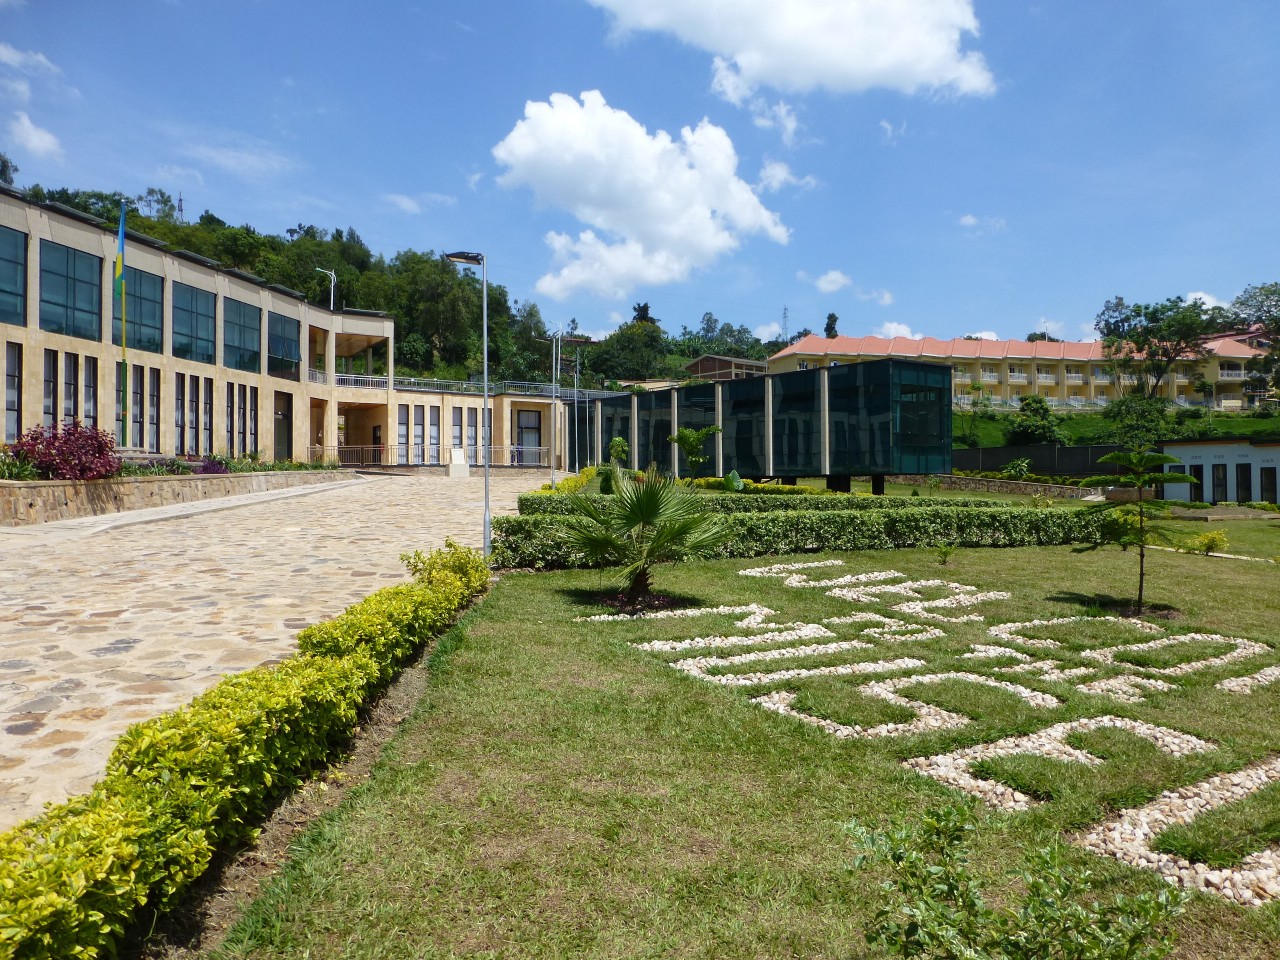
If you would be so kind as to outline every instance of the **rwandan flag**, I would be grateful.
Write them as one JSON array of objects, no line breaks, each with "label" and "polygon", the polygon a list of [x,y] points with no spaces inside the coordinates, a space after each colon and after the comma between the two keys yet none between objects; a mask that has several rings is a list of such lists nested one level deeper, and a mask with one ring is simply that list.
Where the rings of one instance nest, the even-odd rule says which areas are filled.
[{"label": "rwandan flag", "polygon": [[114,285],[115,293],[120,302],[122,347],[127,351],[127,344],[125,300],[125,205],[122,200],[120,216],[118,239],[118,249],[115,261],[114,272]]}]

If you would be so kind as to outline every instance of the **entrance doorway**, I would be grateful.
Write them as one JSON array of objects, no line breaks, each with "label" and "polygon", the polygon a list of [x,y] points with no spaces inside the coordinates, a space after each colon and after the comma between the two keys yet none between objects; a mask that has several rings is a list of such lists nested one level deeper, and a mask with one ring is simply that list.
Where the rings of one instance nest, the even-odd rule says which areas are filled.
[{"label": "entrance doorway", "polygon": [[276,391],[274,401],[274,459],[278,461],[293,460],[293,398],[291,393]]}]

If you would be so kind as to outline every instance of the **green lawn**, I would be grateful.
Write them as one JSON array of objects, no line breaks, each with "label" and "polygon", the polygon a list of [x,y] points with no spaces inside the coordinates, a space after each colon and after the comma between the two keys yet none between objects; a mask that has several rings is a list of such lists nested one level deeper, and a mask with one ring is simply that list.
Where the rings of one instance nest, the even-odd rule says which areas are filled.
[{"label": "green lawn", "polygon": [[[579,622],[574,617],[602,613],[597,594],[616,588],[608,570],[506,575],[434,653],[432,687],[387,749],[372,779],[305,835],[280,876],[234,927],[221,957],[871,957],[862,933],[875,908],[878,877],[852,870],[855,851],[842,826],[853,819],[884,827],[963,794],[903,767],[901,761],[1034,732],[1061,721],[1111,714],[1194,734],[1216,748],[1178,758],[1125,731],[1108,728],[1072,735],[1067,742],[1103,760],[1096,767],[1024,754],[985,761],[974,768],[1042,801],[1025,813],[980,808],[975,867],[1000,886],[1036,847],[1059,845],[1069,863],[1094,870],[1104,895],[1160,888],[1157,877],[1070,844],[1077,831],[1172,788],[1248,764],[1280,749],[1280,683],[1244,695],[1215,689],[1214,682],[1280,662],[1274,566],[1168,553],[1149,556],[1148,598],[1157,611],[1157,634],[1105,621],[1025,628],[1020,635],[1059,647],[1022,649],[1108,678],[1144,665],[1160,668],[1230,649],[1219,642],[1116,654],[1114,666],[1089,658],[1090,650],[1145,642],[1169,632],[1219,634],[1261,642],[1265,649],[1247,660],[1164,679],[1177,689],[1145,692],[1145,703],[1125,703],[1076,689],[1073,681],[997,672],[1015,660],[963,658],[973,644],[995,644],[987,624],[1105,613],[1135,593],[1136,556],[1112,550],[1078,555],[1066,547],[957,551],[944,568],[930,549],[805,556],[793,560],[841,559],[844,566],[806,571],[814,578],[888,570],[1012,594],[944,614],[980,613],[986,622],[937,623],[889,610],[905,596],[884,593],[863,604],[737,572],[775,559],[690,564],[661,570],[656,583],[688,606],[766,604],[781,625],[870,611],[944,629],[945,638],[895,641],[859,633],[871,623],[829,624],[833,641],[862,640],[874,646],[794,657],[703,665],[713,676],[913,657],[927,666],[860,676],[813,676],[738,687],[696,678],[670,666],[682,657],[729,657],[818,642],[812,639],[666,652],[638,650],[636,644],[753,632],[733,624],[743,614],[617,622]],[[858,689],[871,680],[954,671],[1005,679],[1059,699],[1059,706],[1033,706],[1007,691],[960,681],[902,686],[899,695],[970,718],[964,726],[904,736],[839,739],[813,725],[764,710],[750,700],[773,690],[794,693],[793,708],[837,723],[866,726],[909,721],[914,712]],[[1179,923],[1182,958],[1265,958],[1280,955],[1280,906],[1246,909],[1197,893]],[[1235,862],[1276,838],[1280,790],[1269,789],[1164,839],[1179,850],[1212,850]],[[950,595],[946,589],[920,588],[925,601]]]},{"label": "green lawn", "polygon": [[1180,543],[1210,531],[1220,530],[1227,536],[1228,546],[1224,553],[1270,559],[1280,557],[1280,515],[1275,515],[1274,519],[1233,519],[1210,522],[1172,519],[1160,521],[1161,526],[1167,527],[1175,543]]}]

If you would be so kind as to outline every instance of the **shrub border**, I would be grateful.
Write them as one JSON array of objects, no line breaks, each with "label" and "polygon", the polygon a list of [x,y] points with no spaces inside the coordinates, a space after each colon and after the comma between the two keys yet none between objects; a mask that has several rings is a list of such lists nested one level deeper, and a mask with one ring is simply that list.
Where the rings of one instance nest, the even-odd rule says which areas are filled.
[{"label": "shrub border", "polygon": [[[776,496],[726,493],[722,494],[699,494],[696,501],[710,512],[723,514],[810,511],[835,512],[940,508],[1004,508],[1009,506],[1007,502],[988,498],[959,498],[874,496],[867,494],[837,494]],[[521,494],[516,500],[520,515],[569,515],[577,512],[572,497],[550,495],[546,493]],[[579,495],[603,510],[612,502],[614,496],[601,494]]]},{"label": "shrub border", "polygon": [[490,573],[479,553],[446,541],[445,549],[404,556],[414,582],[381,589],[330,620],[299,633],[299,654],[281,663],[229,676],[182,708],[128,728],[112,752],[104,777],[86,794],[51,808],[0,836],[0,958],[112,956],[121,936],[143,906],[164,909],[207,868],[217,849],[249,837],[276,799],[333,756],[349,738],[365,705],[424,642],[446,630],[461,609],[486,588]]},{"label": "shrub border", "polygon": [[[936,508],[841,511],[781,511],[733,514],[724,519],[730,535],[718,552],[722,558],[743,558],[824,550],[847,551],[937,546],[992,547],[1051,545],[1098,541],[1099,515],[1091,511],[1020,508]],[[543,515],[494,517],[492,564],[500,568],[562,569],[591,566],[561,535],[566,520],[561,515]]]}]

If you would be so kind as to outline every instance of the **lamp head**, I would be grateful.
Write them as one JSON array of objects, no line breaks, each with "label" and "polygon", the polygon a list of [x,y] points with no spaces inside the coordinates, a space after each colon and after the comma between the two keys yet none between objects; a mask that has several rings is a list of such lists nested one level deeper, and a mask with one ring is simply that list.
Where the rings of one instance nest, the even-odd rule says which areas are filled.
[{"label": "lamp head", "polygon": [[465,264],[475,266],[481,266],[484,262],[484,256],[482,253],[461,251],[461,252],[448,253],[444,254],[445,258],[451,262]]}]

